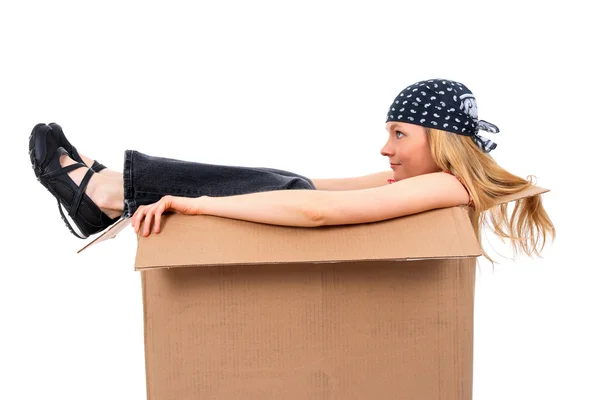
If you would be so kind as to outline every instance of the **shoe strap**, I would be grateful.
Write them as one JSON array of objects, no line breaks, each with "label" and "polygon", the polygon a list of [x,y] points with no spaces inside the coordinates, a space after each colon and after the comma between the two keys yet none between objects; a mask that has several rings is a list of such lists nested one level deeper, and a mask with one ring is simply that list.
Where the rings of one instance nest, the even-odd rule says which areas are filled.
[{"label": "shoe strap", "polygon": [[[74,160],[85,164],[83,160],[77,151],[75,147],[71,145],[71,149],[72,149],[70,153],[71,156]],[[92,165],[90,168],[94,170],[95,172],[99,172],[107,167],[103,165],[95,160],[94,160]]]},{"label": "shoe strap", "polygon": [[94,160],[93,164],[91,168],[96,172],[100,172],[102,170],[106,168],[107,167],[100,163],[95,160]]},{"label": "shoe strap", "polygon": [[53,178],[60,175],[65,174],[73,170],[83,167],[87,168],[88,167],[84,164],[80,163],[76,163],[64,167],[60,169],[41,175],[40,178],[49,179]]},{"label": "shoe strap", "polygon": [[84,177],[83,178],[76,194],[74,197],[69,214],[73,219],[77,212],[83,197],[86,188],[89,181],[94,173],[93,169],[88,169]]},{"label": "shoe strap", "polygon": [[76,162],[84,163],[83,159],[80,156],[75,146],[71,145],[71,149],[69,153],[69,154],[73,160],[78,161]]}]

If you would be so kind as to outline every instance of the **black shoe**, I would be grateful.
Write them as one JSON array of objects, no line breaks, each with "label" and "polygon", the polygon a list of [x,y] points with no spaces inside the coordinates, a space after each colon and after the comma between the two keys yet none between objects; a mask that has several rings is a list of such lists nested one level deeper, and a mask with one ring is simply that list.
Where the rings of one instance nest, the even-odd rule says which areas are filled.
[{"label": "black shoe", "polygon": [[[71,145],[64,134],[61,126],[53,122],[48,125],[52,131],[58,146],[65,148],[69,154],[72,159],[78,162],[85,164],[78,153],[75,147]],[[96,172],[99,172],[107,167],[94,160],[93,164],[90,168]]]},{"label": "black shoe", "polygon": [[54,151],[59,147],[52,133],[52,129],[44,123],[41,123],[34,126],[29,138],[29,150],[30,160],[36,176],[41,183],[40,178],[42,173],[42,169],[46,167],[49,161],[48,155],[53,155]]},{"label": "black shoe", "polygon": [[[90,169],[83,163],[77,163],[64,167],[60,166],[60,157],[64,154],[69,155],[66,149],[58,146],[50,128],[44,124],[39,124],[34,127],[30,137],[29,146],[30,159],[37,179],[56,198],[62,219],[73,234],[79,238],[84,239],[105,229],[120,219],[120,217],[112,219],[105,214],[84,192],[94,171]],[[68,175],[68,172],[82,167],[88,169],[79,187],[75,183]]]}]

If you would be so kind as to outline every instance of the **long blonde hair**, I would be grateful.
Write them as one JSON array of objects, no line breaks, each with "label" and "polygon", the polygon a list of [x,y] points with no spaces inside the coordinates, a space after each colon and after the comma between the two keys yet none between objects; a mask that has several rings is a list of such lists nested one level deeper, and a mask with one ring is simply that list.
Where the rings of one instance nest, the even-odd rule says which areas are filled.
[{"label": "long blonde hair", "polygon": [[[439,168],[449,172],[462,179],[473,199],[474,215],[472,222],[477,237],[481,244],[481,225],[489,228],[504,241],[509,238],[514,256],[521,252],[531,257],[535,255],[539,257],[549,235],[554,242],[556,233],[554,226],[542,204],[541,194],[534,195],[516,200],[513,211],[509,217],[507,202],[496,206],[497,198],[519,192],[533,185],[531,175],[524,179],[509,172],[497,164],[495,160],[487,153],[483,153],[470,137],[432,128],[425,128],[433,159]],[[483,254],[490,262],[495,263],[484,250]]]}]

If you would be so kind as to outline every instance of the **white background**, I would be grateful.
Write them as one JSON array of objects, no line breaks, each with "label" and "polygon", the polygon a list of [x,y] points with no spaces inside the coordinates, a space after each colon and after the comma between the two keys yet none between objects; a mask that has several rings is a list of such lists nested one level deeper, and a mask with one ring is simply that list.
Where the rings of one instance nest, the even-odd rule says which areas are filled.
[{"label": "white background", "polygon": [[[14,1],[0,5],[0,89],[3,256],[0,283],[0,399],[145,399],[145,386],[140,275],[132,270],[137,240],[130,227],[113,240],[76,254],[86,242],[75,238],[62,223],[54,198],[35,180],[27,152],[29,132],[37,122],[58,122],[80,152],[122,172],[124,149],[134,149],[153,155],[221,164],[274,167],[294,171],[313,178],[354,176],[384,170],[389,166],[379,152],[386,138],[385,119],[388,107],[401,89],[419,80],[443,77],[465,83],[477,96],[480,118],[498,125],[502,132],[492,137],[499,145],[492,155],[503,167],[522,176],[536,175],[538,185],[551,189],[543,202],[557,229],[557,240],[543,251],[543,259],[494,257],[501,263],[494,268],[481,258],[477,282],[475,320],[474,399],[600,399],[599,293],[597,197],[590,192],[597,183],[598,107],[597,15],[582,1],[569,1],[558,7],[551,2],[438,2],[263,2],[104,1],[95,3]],[[488,236],[483,248],[511,257],[510,248]]]}]

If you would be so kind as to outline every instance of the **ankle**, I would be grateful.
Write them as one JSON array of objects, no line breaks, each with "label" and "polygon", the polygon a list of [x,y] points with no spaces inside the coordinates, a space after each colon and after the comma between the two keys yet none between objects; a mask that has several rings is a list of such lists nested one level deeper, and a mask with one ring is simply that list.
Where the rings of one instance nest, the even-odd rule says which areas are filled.
[{"label": "ankle", "polygon": [[123,174],[120,172],[112,170],[108,168],[106,168],[102,170],[98,173],[105,175],[104,176],[109,178],[113,180],[118,180],[123,181]]},{"label": "ankle", "polygon": [[122,182],[121,184],[116,180],[109,176],[103,176],[99,173],[96,173],[96,183],[90,190],[91,197],[95,199],[97,206],[110,217],[114,217],[120,214],[123,210],[123,193]]}]

